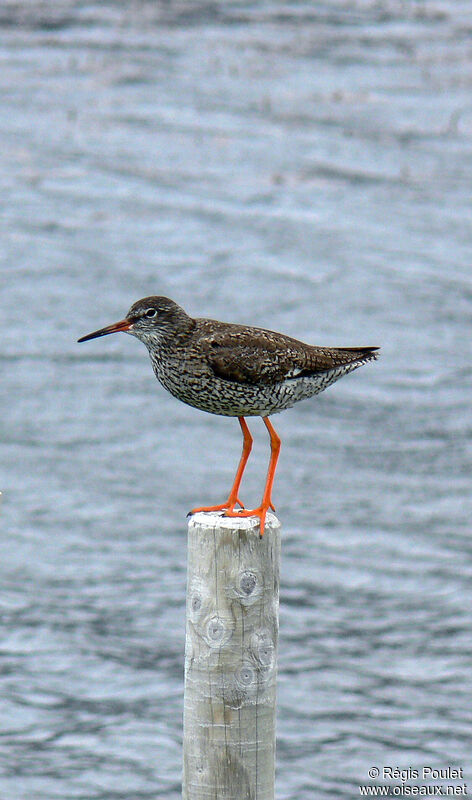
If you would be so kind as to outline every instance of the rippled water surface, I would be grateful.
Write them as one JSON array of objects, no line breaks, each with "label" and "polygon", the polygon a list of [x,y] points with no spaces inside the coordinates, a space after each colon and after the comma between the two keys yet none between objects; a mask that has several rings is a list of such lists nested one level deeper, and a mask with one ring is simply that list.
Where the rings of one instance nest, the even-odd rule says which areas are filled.
[{"label": "rippled water surface", "polygon": [[[150,293],[171,296],[192,314],[270,327],[318,344],[381,344],[383,358],[273,420],[284,442],[274,494],[283,529],[277,787],[279,800],[351,800],[372,766],[462,766],[471,784],[471,705],[471,303],[472,58],[470,3],[459,0],[222,3],[5,0],[0,7],[0,153],[2,288],[1,584],[2,588],[0,797],[4,800],[179,798],[180,794],[187,509],[225,498],[241,448],[236,421],[207,415],[175,402],[154,380],[144,346],[122,335],[76,345],[77,337],[123,317],[133,301]],[[250,505],[260,498],[268,451],[264,425],[254,419],[255,449],[242,493]]]}]

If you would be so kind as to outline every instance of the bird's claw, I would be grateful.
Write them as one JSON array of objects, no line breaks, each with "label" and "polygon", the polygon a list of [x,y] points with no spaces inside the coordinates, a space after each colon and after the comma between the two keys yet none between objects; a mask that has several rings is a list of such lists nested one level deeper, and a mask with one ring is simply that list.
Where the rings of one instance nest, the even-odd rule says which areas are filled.
[{"label": "bird's claw", "polygon": [[245,509],[244,504],[237,498],[229,497],[226,503],[221,504],[213,506],[203,507],[199,507],[195,508],[188,512],[187,517],[199,512],[211,512],[218,511],[233,512],[233,511],[237,503],[243,511]]}]

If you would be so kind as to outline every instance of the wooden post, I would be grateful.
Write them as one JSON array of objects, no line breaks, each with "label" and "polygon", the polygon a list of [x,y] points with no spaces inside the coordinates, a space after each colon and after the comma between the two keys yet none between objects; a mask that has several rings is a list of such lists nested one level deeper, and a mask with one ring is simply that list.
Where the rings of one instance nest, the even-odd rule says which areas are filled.
[{"label": "wooden post", "polygon": [[264,537],[260,539],[258,518],[226,518],[217,513],[198,513],[190,519],[188,527],[188,568],[185,665],[183,800],[274,800],[276,689],[280,552],[280,524],[275,515],[268,513]]}]

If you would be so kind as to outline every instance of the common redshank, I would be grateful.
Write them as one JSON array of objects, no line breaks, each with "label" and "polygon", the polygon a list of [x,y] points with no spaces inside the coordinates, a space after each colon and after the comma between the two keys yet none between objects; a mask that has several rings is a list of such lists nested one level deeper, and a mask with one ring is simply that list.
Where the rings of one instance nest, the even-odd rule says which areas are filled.
[{"label": "common redshank", "polygon": [[[226,502],[219,505],[194,508],[190,513],[201,511],[222,511],[228,517],[257,516],[260,520],[260,535],[263,535],[267,510],[273,508],[271,495],[281,441],[268,417],[292,406],[297,402],[317,394],[346,374],[377,357],[377,347],[337,348],[312,346],[280,333],[269,330],[190,316],[173,301],[165,297],[149,296],[134,303],[123,320],[82,337],[79,342],[121,331],[135,336],[147,346],[156,378],[173,396],[189,405],[210,413],[238,418],[243,433],[243,449],[233,485]],[[239,498],[241,480],[251,451],[253,439],[245,420],[246,416],[261,416],[269,433],[271,451],[266,482],[260,506],[251,510],[245,509]]]}]

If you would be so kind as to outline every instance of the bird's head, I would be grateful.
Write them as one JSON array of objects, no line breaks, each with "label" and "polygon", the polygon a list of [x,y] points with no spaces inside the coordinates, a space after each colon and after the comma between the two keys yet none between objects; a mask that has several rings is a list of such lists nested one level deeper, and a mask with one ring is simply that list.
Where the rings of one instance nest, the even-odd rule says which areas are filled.
[{"label": "bird's head", "polygon": [[125,318],[104,328],[98,330],[83,337],[77,341],[81,342],[116,332],[125,332],[135,336],[142,341],[149,347],[159,346],[160,342],[170,335],[174,336],[189,329],[193,322],[183,309],[170,299],[158,296],[149,296],[134,303],[129,310]]}]

